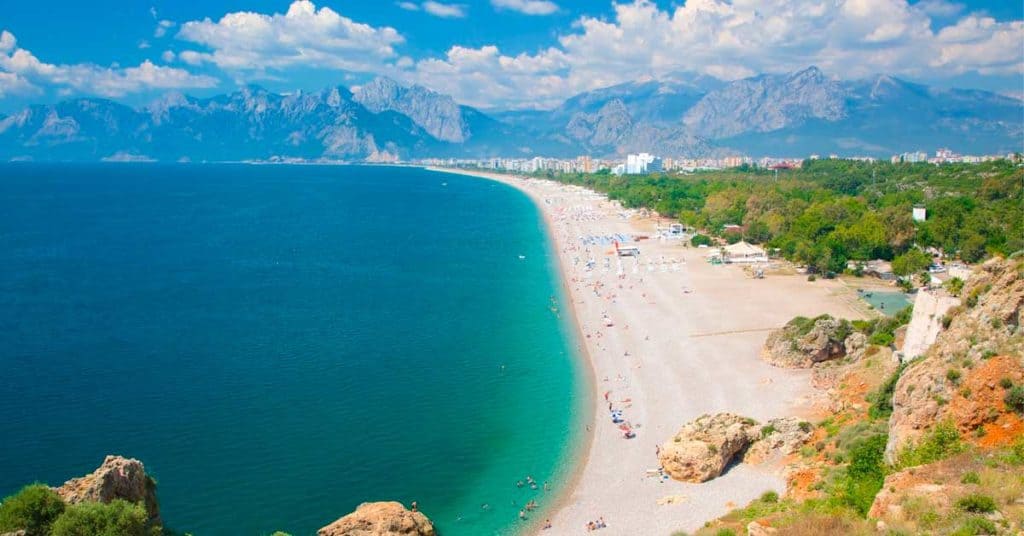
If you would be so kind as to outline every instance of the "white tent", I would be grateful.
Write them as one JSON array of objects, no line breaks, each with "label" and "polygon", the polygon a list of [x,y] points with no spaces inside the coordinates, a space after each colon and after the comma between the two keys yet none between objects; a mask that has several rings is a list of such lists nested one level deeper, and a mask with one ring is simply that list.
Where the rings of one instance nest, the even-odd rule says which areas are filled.
[{"label": "white tent", "polygon": [[726,262],[733,263],[756,263],[767,262],[768,258],[764,249],[758,246],[742,241],[722,247],[723,257]]}]

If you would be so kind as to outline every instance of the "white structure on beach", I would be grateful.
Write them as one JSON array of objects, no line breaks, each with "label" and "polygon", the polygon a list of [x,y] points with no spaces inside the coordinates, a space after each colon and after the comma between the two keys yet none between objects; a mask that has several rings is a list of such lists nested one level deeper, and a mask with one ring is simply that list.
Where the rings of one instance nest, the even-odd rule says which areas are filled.
[{"label": "white structure on beach", "polygon": [[724,262],[729,263],[764,263],[768,262],[768,257],[764,249],[758,246],[743,241],[741,241],[721,248],[721,256]]}]

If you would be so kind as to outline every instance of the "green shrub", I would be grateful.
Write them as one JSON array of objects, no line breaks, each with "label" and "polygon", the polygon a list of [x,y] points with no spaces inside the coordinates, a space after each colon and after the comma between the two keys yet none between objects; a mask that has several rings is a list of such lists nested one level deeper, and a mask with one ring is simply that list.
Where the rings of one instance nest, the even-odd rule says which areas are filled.
[{"label": "green shrub", "polygon": [[964,445],[957,429],[952,423],[944,422],[937,425],[930,431],[916,444],[905,448],[899,457],[900,465],[906,467],[921,465],[947,458],[964,450]]},{"label": "green shrub", "polygon": [[962,377],[962,373],[957,369],[952,368],[947,371],[946,376],[947,380],[954,384],[958,384]]},{"label": "green shrub", "polygon": [[0,506],[0,532],[14,532],[20,530],[26,530],[28,536],[41,536],[49,534],[51,526],[64,510],[65,505],[60,497],[48,486],[41,484],[32,484],[23,488],[15,494],[4,499]]},{"label": "green shrub", "polygon": [[736,533],[731,529],[727,528],[723,528],[718,530],[715,534],[717,536],[736,536]]},{"label": "green shrub", "polygon": [[964,285],[964,281],[958,277],[954,277],[944,282],[943,287],[953,296],[959,296],[962,290]]},{"label": "green shrub", "polygon": [[966,484],[980,484],[980,477],[977,472],[972,471],[964,473],[961,479],[961,483]]},{"label": "green shrub", "polygon": [[141,505],[118,499],[108,504],[93,502],[81,503],[69,506],[53,525],[51,535],[56,536],[148,536],[147,525],[147,513]]},{"label": "green shrub", "polygon": [[881,332],[877,333],[873,333],[869,338],[868,342],[871,344],[881,346],[890,346],[894,341],[894,335],[890,333]]},{"label": "green shrub", "polygon": [[836,481],[834,494],[841,504],[851,507],[862,516],[866,515],[872,504],[876,495],[883,485],[886,472],[886,466],[884,460],[884,455],[887,438],[886,434],[876,434],[855,444],[849,451],[850,463]]},{"label": "green shrub", "polygon": [[871,404],[868,411],[870,419],[888,419],[893,410],[892,400],[896,385],[902,373],[905,369],[906,364],[901,364],[893,374],[875,391],[868,396],[868,400]]},{"label": "green shrub", "polygon": [[1018,413],[1024,413],[1024,385],[1017,385],[1007,390],[1004,400],[1005,403],[1008,408]]},{"label": "green shrub", "polygon": [[702,245],[710,246],[712,243],[712,239],[708,236],[700,234],[695,234],[691,239],[691,244],[695,247]]},{"label": "green shrub", "polygon": [[761,438],[765,438],[777,431],[774,425],[769,424],[761,429]]},{"label": "green shrub", "polygon": [[954,536],[975,536],[997,534],[998,530],[995,524],[990,520],[980,517],[973,516],[966,519],[960,527],[951,534]]},{"label": "green shrub", "polygon": [[996,504],[994,498],[981,494],[973,493],[959,499],[956,503],[957,508],[965,512],[978,513],[990,513],[996,511]]},{"label": "green shrub", "polygon": [[778,493],[774,491],[766,491],[760,496],[760,500],[765,503],[777,503],[779,499]]},{"label": "green shrub", "polygon": [[801,421],[798,425],[799,429],[803,432],[808,433],[813,429],[813,425],[809,422],[805,421]]},{"label": "green shrub", "polygon": [[1004,377],[1000,379],[999,384],[1003,389],[1009,389],[1013,387],[1013,380],[1008,377]]}]

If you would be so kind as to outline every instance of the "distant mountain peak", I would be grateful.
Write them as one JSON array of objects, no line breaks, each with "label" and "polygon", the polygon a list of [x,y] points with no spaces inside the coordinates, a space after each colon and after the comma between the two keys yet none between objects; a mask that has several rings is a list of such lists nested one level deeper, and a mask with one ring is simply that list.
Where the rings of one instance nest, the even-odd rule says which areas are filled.
[{"label": "distant mountain peak", "polygon": [[359,87],[353,94],[353,99],[374,113],[393,111],[401,113],[409,117],[419,126],[438,139],[456,143],[464,142],[470,135],[466,120],[463,116],[461,107],[449,96],[440,94],[418,85],[404,86],[387,77],[377,77],[369,83]]}]

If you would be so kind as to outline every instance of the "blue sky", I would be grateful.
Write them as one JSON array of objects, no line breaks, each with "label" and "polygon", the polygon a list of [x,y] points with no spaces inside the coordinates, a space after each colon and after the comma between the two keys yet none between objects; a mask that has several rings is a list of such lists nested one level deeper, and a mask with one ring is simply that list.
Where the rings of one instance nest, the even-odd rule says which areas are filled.
[{"label": "blue sky", "polygon": [[269,1],[213,0],[203,2],[50,0],[7,4],[0,21],[0,110],[9,111],[27,103],[81,96],[102,96],[137,104],[172,90],[201,96],[230,91],[240,84],[255,83],[277,91],[310,90],[336,84],[353,86],[379,75],[426,86],[482,108],[549,107],[578,92],[636,79],[698,73],[731,80],[764,72],[787,72],[815,64],[836,78],[859,78],[882,72],[942,86],[976,87],[1024,96],[1024,3],[1014,0],[994,2],[943,0],[689,0],[685,2],[546,0]]}]

